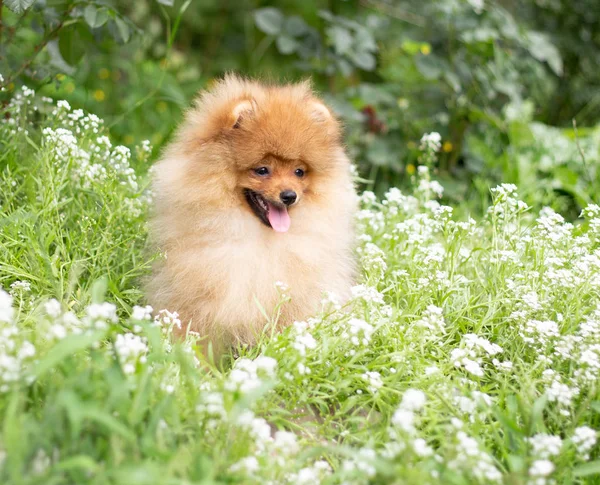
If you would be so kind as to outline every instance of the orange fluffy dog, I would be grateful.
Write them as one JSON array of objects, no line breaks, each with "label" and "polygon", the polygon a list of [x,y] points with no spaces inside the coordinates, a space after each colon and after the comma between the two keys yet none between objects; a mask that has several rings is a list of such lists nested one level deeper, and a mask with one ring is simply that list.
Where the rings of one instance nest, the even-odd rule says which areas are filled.
[{"label": "orange fluffy dog", "polygon": [[280,298],[276,282],[286,283],[291,300],[282,307],[278,325],[286,325],[317,312],[325,291],[333,292],[342,300],[348,297],[354,274],[353,247],[353,219],[356,197],[351,178],[350,164],[341,144],[340,126],[327,107],[313,94],[308,83],[280,86],[266,85],[229,76],[207,92],[203,92],[155,169],[156,202],[153,231],[157,244],[167,257],[156,269],[150,288],[152,306],[179,312],[183,323],[207,338],[218,352],[235,343],[252,343],[267,323],[263,310],[271,315]]}]

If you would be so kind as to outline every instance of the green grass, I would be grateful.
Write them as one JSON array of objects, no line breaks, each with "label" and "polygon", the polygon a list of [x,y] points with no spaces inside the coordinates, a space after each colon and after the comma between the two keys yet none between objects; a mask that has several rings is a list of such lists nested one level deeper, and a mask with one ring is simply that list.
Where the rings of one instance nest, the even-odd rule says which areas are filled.
[{"label": "green grass", "polygon": [[[596,431],[600,426],[600,208],[591,204],[574,226],[550,210],[534,211],[518,200],[515,186],[505,185],[493,190],[493,206],[478,218],[461,220],[436,201],[440,186],[421,168],[411,195],[392,189],[380,203],[370,192],[362,195],[362,209],[357,218],[362,275],[351,302],[340,308],[333,295],[324,296],[323,312],[274,336],[268,327],[256,347],[236,349],[218,369],[200,354],[192,334],[183,342],[171,338],[177,317],[164,311],[156,321],[147,316],[141,285],[155,256],[145,245],[148,202],[148,147],[140,147],[130,156],[123,148],[111,147],[98,120],[63,106],[57,108],[31,94],[15,98],[0,121],[0,287],[0,394],[0,484],[128,484],[291,483],[505,484],[598,483],[600,471]],[[281,305],[288,300],[283,287]]]}]

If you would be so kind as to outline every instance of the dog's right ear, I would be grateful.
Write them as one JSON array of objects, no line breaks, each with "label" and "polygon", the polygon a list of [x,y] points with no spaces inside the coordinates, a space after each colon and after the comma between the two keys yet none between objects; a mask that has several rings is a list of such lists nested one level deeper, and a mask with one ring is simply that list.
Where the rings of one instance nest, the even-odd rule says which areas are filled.
[{"label": "dog's right ear", "polygon": [[252,117],[256,111],[256,103],[254,99],[250,100],[246,100],[242,101],[235,105],[232,111],[232,116],[233,124],[230,126],[235,129],[239,128],[245,119]]}]

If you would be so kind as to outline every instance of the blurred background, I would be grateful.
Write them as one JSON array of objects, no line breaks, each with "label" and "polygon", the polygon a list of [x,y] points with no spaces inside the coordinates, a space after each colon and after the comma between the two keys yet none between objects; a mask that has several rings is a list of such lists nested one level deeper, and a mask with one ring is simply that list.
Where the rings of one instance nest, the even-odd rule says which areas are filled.
[{"label": "blurred background", "polygon": [[424,133],[437,132],[442,136],[435,176],[445,184],[447,199],[485,204],[490,186],[502,182],[516,183],[529,203],[548,204],[575,218],[581,207],[600,195],[599,173],[600,121],[600,5],[597,0],[311,0],[283,0],[268,2],[253,0],[142,0],[130,1],[0,0],[0,72],[4,79],[0,101],[5,102],[23,84],[48,97],[66,100],[105,119],[114,139],[130,146],[149,138],[157,155],[197,92],[228,71],[274,80],[291,81],[309,78],[345,123],[347,149],[359,168],[364,187],[380,193],[392,186],[406,186],[419,163],[420,141]]}]

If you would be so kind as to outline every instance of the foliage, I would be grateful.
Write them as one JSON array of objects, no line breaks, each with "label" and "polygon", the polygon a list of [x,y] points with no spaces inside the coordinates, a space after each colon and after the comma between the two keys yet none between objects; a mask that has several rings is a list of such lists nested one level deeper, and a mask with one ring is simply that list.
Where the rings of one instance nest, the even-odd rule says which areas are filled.
[{"label": "foliage", "polygon": [[[436,134],[424,135],[417,156],[422,163],[412,180],[411,195],[392,188],[382,200],[365,191],[357,218],[361,275],[350,302],[342,307],[334,295],[324,295],[322,312],[273,336],[269,327],[254,348],[239,348],[217,369],[200,354],[194,334],[175,341],[171,336],[181,324],[176,315],[162,310],[153,320],[137,288],[151,258],[144,248],[145,214],[151,195],[143,190],[149,146],[145,143],[131,157],[125,147],[113,146],[98,118],[61,102],[53,103],[25,90],[16,95],[1,117],[0,272],[0,292],[0,480],[4,483],[130,483],[288,483],[292,484],[477,483],[596,483],[600,468],[598,437],[600,402],[597,377],[600,366],[600,207],[590,203],[583,212],[584,223],[574,226],[548,207],[537,213],[518,198],[516,185],[504,184],[492,190],[493,204],[476,218],[456,216],[452,208],[437,202],[444,191],[425,164],[435,164],[442,137]],[[280,284],[281,306],[288,303],[285,286]]]},{"label": "foliage", "polygon": [[[512,149],[513,123],[505,114],[508,106],[532,106],[533,121],[571,128],[574,117],[580,126],[592,126],[599,121],[596,95],[600,16],[593,2],[448,0],[435,2],[381,0],[308,2],[244,0],[240,2],[161,0],[82,2],[59,0],[45,2],[4,1],[0,48],[0,71],[5,77],[9,97],[21,80],[50,96],[100,114],[107,119],[112,135],[129,145],[147,138],[160,148],[196,92],[230,69],[253,76],[292,80],[310,76],[345,122],[349,149],[365,180],[381,194],[392,185],[408,185],[417,164],[419,138],[423,132],[435,130],[443,136],[437,172],[448,184],[448,195],[458,202],[477,193],[482,179],[488,184],[513,180],[514,171],[509,163],[482,167],[478,149],[491,140],[496,157]],[[569,196],[570,211],[581,210],[581,196]],[[551,185],[557,174],[535,169]]]}]

